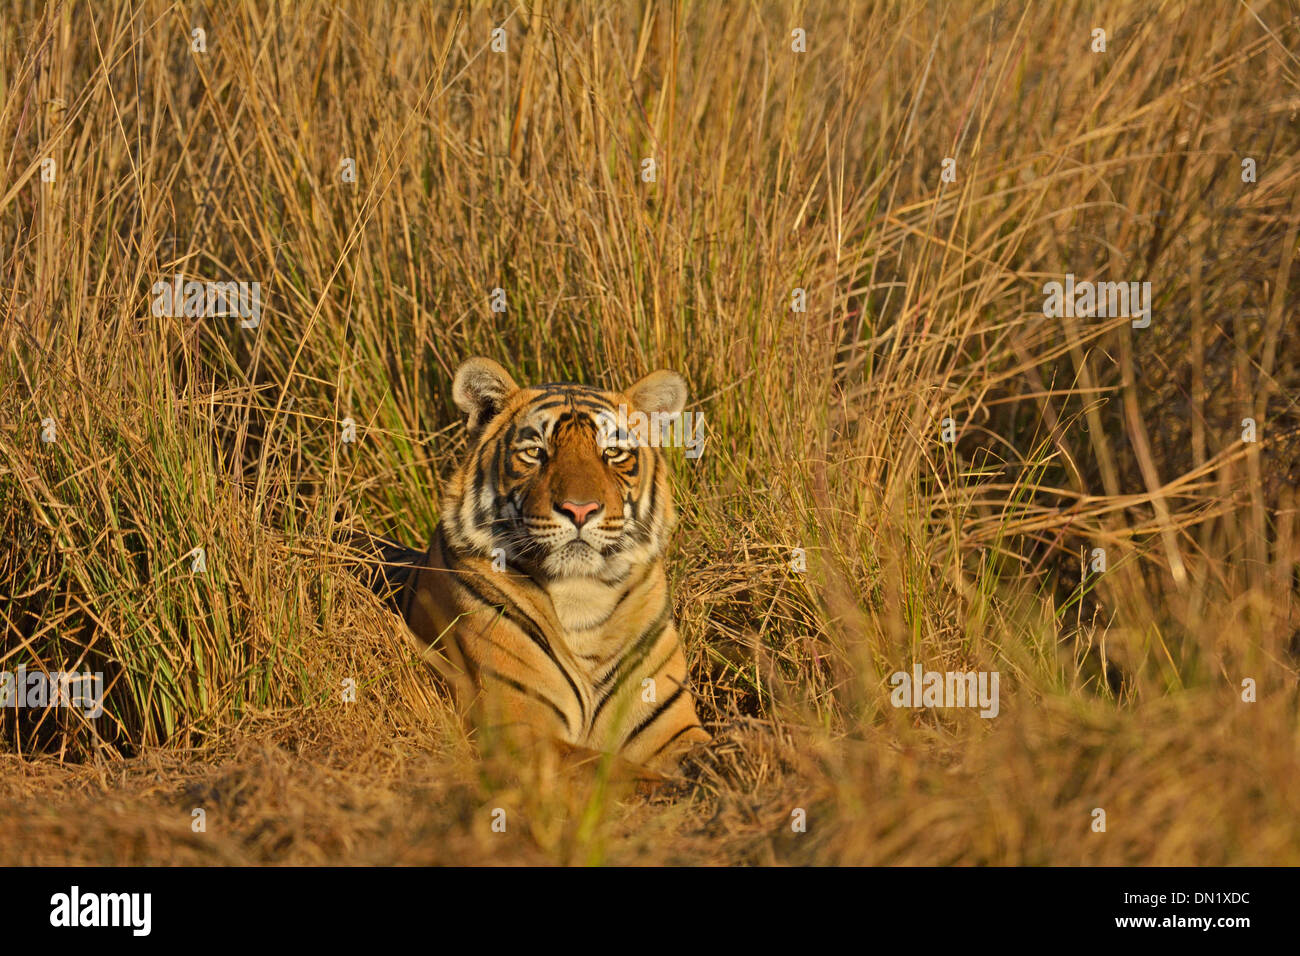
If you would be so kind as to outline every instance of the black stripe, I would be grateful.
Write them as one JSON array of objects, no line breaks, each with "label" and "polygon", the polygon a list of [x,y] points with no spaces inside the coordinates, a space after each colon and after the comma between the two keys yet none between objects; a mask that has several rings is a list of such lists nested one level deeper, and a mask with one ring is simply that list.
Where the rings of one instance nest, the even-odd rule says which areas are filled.
[{"label": "black stripe", "polygon": [[657,566],[655,563],[651,562],[633,584],[630,585],[618,599],[615,604],[610,616],[617,612],[625,600],[641,586],[650,576]]},{"label": "black stripe", "polygon": [[[670,618],[668,611],[667,601],[665,607],[659,616],[628,651],[597,684],[597,691],[603,691],[603,695],[599,701],[588,725],[589,728],[594,728],[604,707],[615,695],[640,663],[647,657],[655,642],[664,631]],[[666,660],[651,671],[652,676],[668,661]],[[615,677],[610,687],[605,691],[605,684]],[[669,658],[677,651],[675,645]],[[636,659],[632,660],[633,653],[637,655]]]},{"label": "black stripe", "polygon": [[552,382],[534,386],[532,390],[542,391],[548,394],[576,392],[574,393],[585,393],[604,394],[603,390],[596,387],[573,383]]},{"label": "black stripe", "polygon": [[480,670],[481,675],[489,677],[506,685],[526,696],[545,704],[561,719],[568,731],[572,732],[570,720],[564,712],[550,699],[538,692],[494,670],[485,667]]},{"label": "black stripe", "polygon": [[[481,633],[477,635],[478,639],[515,661],[524,667],[535,671],[537,668],[504,645],[487,637]],[[478,663],[467,654],[458,634],[458,630],[453,627],[451,632],[455,638],[458,650],[473,667],[477,667]],[[499,609],[489,606],[484,610],[495,611],[498,618],[503,615]],[[472,614],[477,612],[466,612]],[[457,615],[462,617],[467,615]]]},{"label": "black stripe", "polygon": [[[476,496],[474,503],[476,520],[482,525],[485,521],[494,516],[494,506],[500,497],[498,483],[501,474],[505,447],[505,443],[497,443],[494,458],[491,465],[491,471],[483,475],[484,481],[491,480],[494,491],[490,498],[490,505],[481,508],[481,497]],[[480,461],[480,466],[486,473],[486,462]],[[514,429],[513,423],[508,431],[513,435]]]},{"label": "black stripe", "polygon": [[597,424],[589,414],[580,414],[575,411],[571,411],[560,418],[559,423],[565,425],[571,431],[581,431],[596,437],[598,429]]},{"label": "black stripe", "polygon": [[485,507],[482,502],[482,493],[490,477],[499,474],[500,446],[496,449],[493,471],[489,473],[488,454],[489,448],[485,445],[478,449],[473,460],[474,464],[468,497],[467,499],[475,525],[481,527],[492,515],[491,502]]},{"label": "black stripe", "polygon": [[659,708],[642,720],[624,740],[622,746],[626,747],[631,741],[652,724],[664,713],[668,710],[685,691],[685,685],[679,685],[677,689]]},{"label": "black stripe", "polygon": [[628,649],[617,664],[603,675],[597,682],[597,689],[602,689],[615,675],[616,671],[621,670],[634,653],[641,650],[641,658],[647,655],[653,642],[665,628],[669,617],[669,610],[668,603],[665,599],[664,605],[657,616]]},{"label": "black stripe", "polygon": [[648,759],[652,759],[657,756],[674,741],[683,734],[701,725],[697,724],[685,725],[672,735],[652,753]]},{"label": "black stripe", "polygon": [[468,655],[458,634],[454,625],[450,630],[451,637],[462,662],[468,672],[468,675],[475,684],[479,684],[478,673],[478,666],[476,661]]},{"label": "black stripe", "polygon": [[645,520],[642,519],[642,510],[639,506],[639,502],[634,503],[634,518],[638,523],[638,528],[633,537],[642,542],[649,541],[650,529],[657,504],[658,478],[659,471],[657,457],[651,451],[649,455],[651,466],[646,479],[650,484],[650,499]]},{"label": "black stripe", "polygon": [[535,405],[526,407],[525,412],[530,415],[561,407],[569,407],[586,411],[604,411],[612,414],[613,410],[604,402],[598,399],[577,398],[569,396],[546,401],[542,401]]},{"label": "black stripe", "polygon": [[[492,420],[496,423],[491,433],[486,432],[488,422],[484,422],[484,430],[478,437],[473,447],[478,451],[486,448],[496,441],[505,428],[513,423],[518,413],[518,409],[506,418],[500,418],[500,412],[496,413],[499,417]],[[471,438],[472,443],[476,440]]]},{"label": "black stripe", "polygon": [[567,400],[562,399],[558,400],[546,401],[541,401],[537,404],[530,406],[526,409],[527,414],[531,416],[539,412],[547,411],[553,408],[561,407],[568,404]]}]

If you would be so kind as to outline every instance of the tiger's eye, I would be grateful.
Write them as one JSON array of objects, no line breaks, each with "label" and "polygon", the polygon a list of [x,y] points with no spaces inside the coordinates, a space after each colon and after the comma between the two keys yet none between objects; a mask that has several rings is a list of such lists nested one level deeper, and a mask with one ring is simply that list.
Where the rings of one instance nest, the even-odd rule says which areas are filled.
[{"label": "tiger's eye", "polygon": [[525,463],[530,464],[536,464],[541,460],[542,454],[540,449],[536,447],[522,449],[516,453],[518,458]]}]

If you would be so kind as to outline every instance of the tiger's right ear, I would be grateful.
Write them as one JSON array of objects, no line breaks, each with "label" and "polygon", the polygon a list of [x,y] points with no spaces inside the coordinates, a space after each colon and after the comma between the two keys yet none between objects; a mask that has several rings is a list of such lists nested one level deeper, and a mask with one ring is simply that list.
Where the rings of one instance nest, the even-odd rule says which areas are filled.
[{"label": "tiger's right ear", "polygon": [[485,357],[474,357],[463,362],[457,371],[453,385],[453,399],[458,408],[468,415],[467,427],[470,437],[475,437],[487,423],[501,411],[507,398],[519,388],[513,379],[499,364]]}]

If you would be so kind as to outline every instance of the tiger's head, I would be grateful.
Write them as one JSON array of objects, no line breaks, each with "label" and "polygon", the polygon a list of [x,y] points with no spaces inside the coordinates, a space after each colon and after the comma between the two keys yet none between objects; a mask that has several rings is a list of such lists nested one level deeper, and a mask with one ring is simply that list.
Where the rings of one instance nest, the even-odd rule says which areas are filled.
[{"label": "tiger's head", "polygon": [[488,558],[502,555],[515,567],[542,581],[584,577],[614,582],[660,554],[675,517],[667,476],[657,448],[618,424],[645,419],[670,420],[681,412],[687,397],[686,384],[678,373],[662,370],[651,373],[621,393],[572,384],[549,384],[520,388],[499,364],[478,356],[462,363],[453,383],[453,400],[466,415],[471,452],[449,481],[442,509],[447,542],[458,551]]}]

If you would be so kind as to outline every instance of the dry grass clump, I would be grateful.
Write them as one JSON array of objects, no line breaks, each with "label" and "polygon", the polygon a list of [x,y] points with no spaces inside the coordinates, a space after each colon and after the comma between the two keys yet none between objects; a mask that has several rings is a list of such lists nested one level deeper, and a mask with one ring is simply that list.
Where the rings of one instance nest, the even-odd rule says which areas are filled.
[{"label": "dry grass clump", "polygon": [[[18,4],[0,26],[0,669],[102,670],[111,686],[101,720],[67,709],[0,711],[0,862],[193,863],[562,862],[1300,864],[1296,486],[1300,478],[1300,348],[1295,334],[1300,178],[1297,18],[1281,1],[1206,12],[1195,4],[602,4],[529,5]],[[670,568],[702,713],[717,737],[670,792],[638,797],[596,778],[543,780],[475,753],[442,694],[406,651],[400,626],[355,579],[340,532],[354,525],[423,545],[437,522],[439,482],[465,447],[449,395],[452,369],[474,353],[493,355],[524,380],[624,384],[656,366],[682,370],[710,432],[702,459],[670,452],[682,517]],[[892,707],[891,673],[924,668],[1000,672],[1000,714]],[[1044,318],[1043,286],[1070,273],[1082,281],[1151,282],[1151,327],[1122,318]],[[192,280],[260,282],[261,321],[152,315],[153,283],[180,274]],[[1102,548],[1107,570],[1083,575]]]}]

